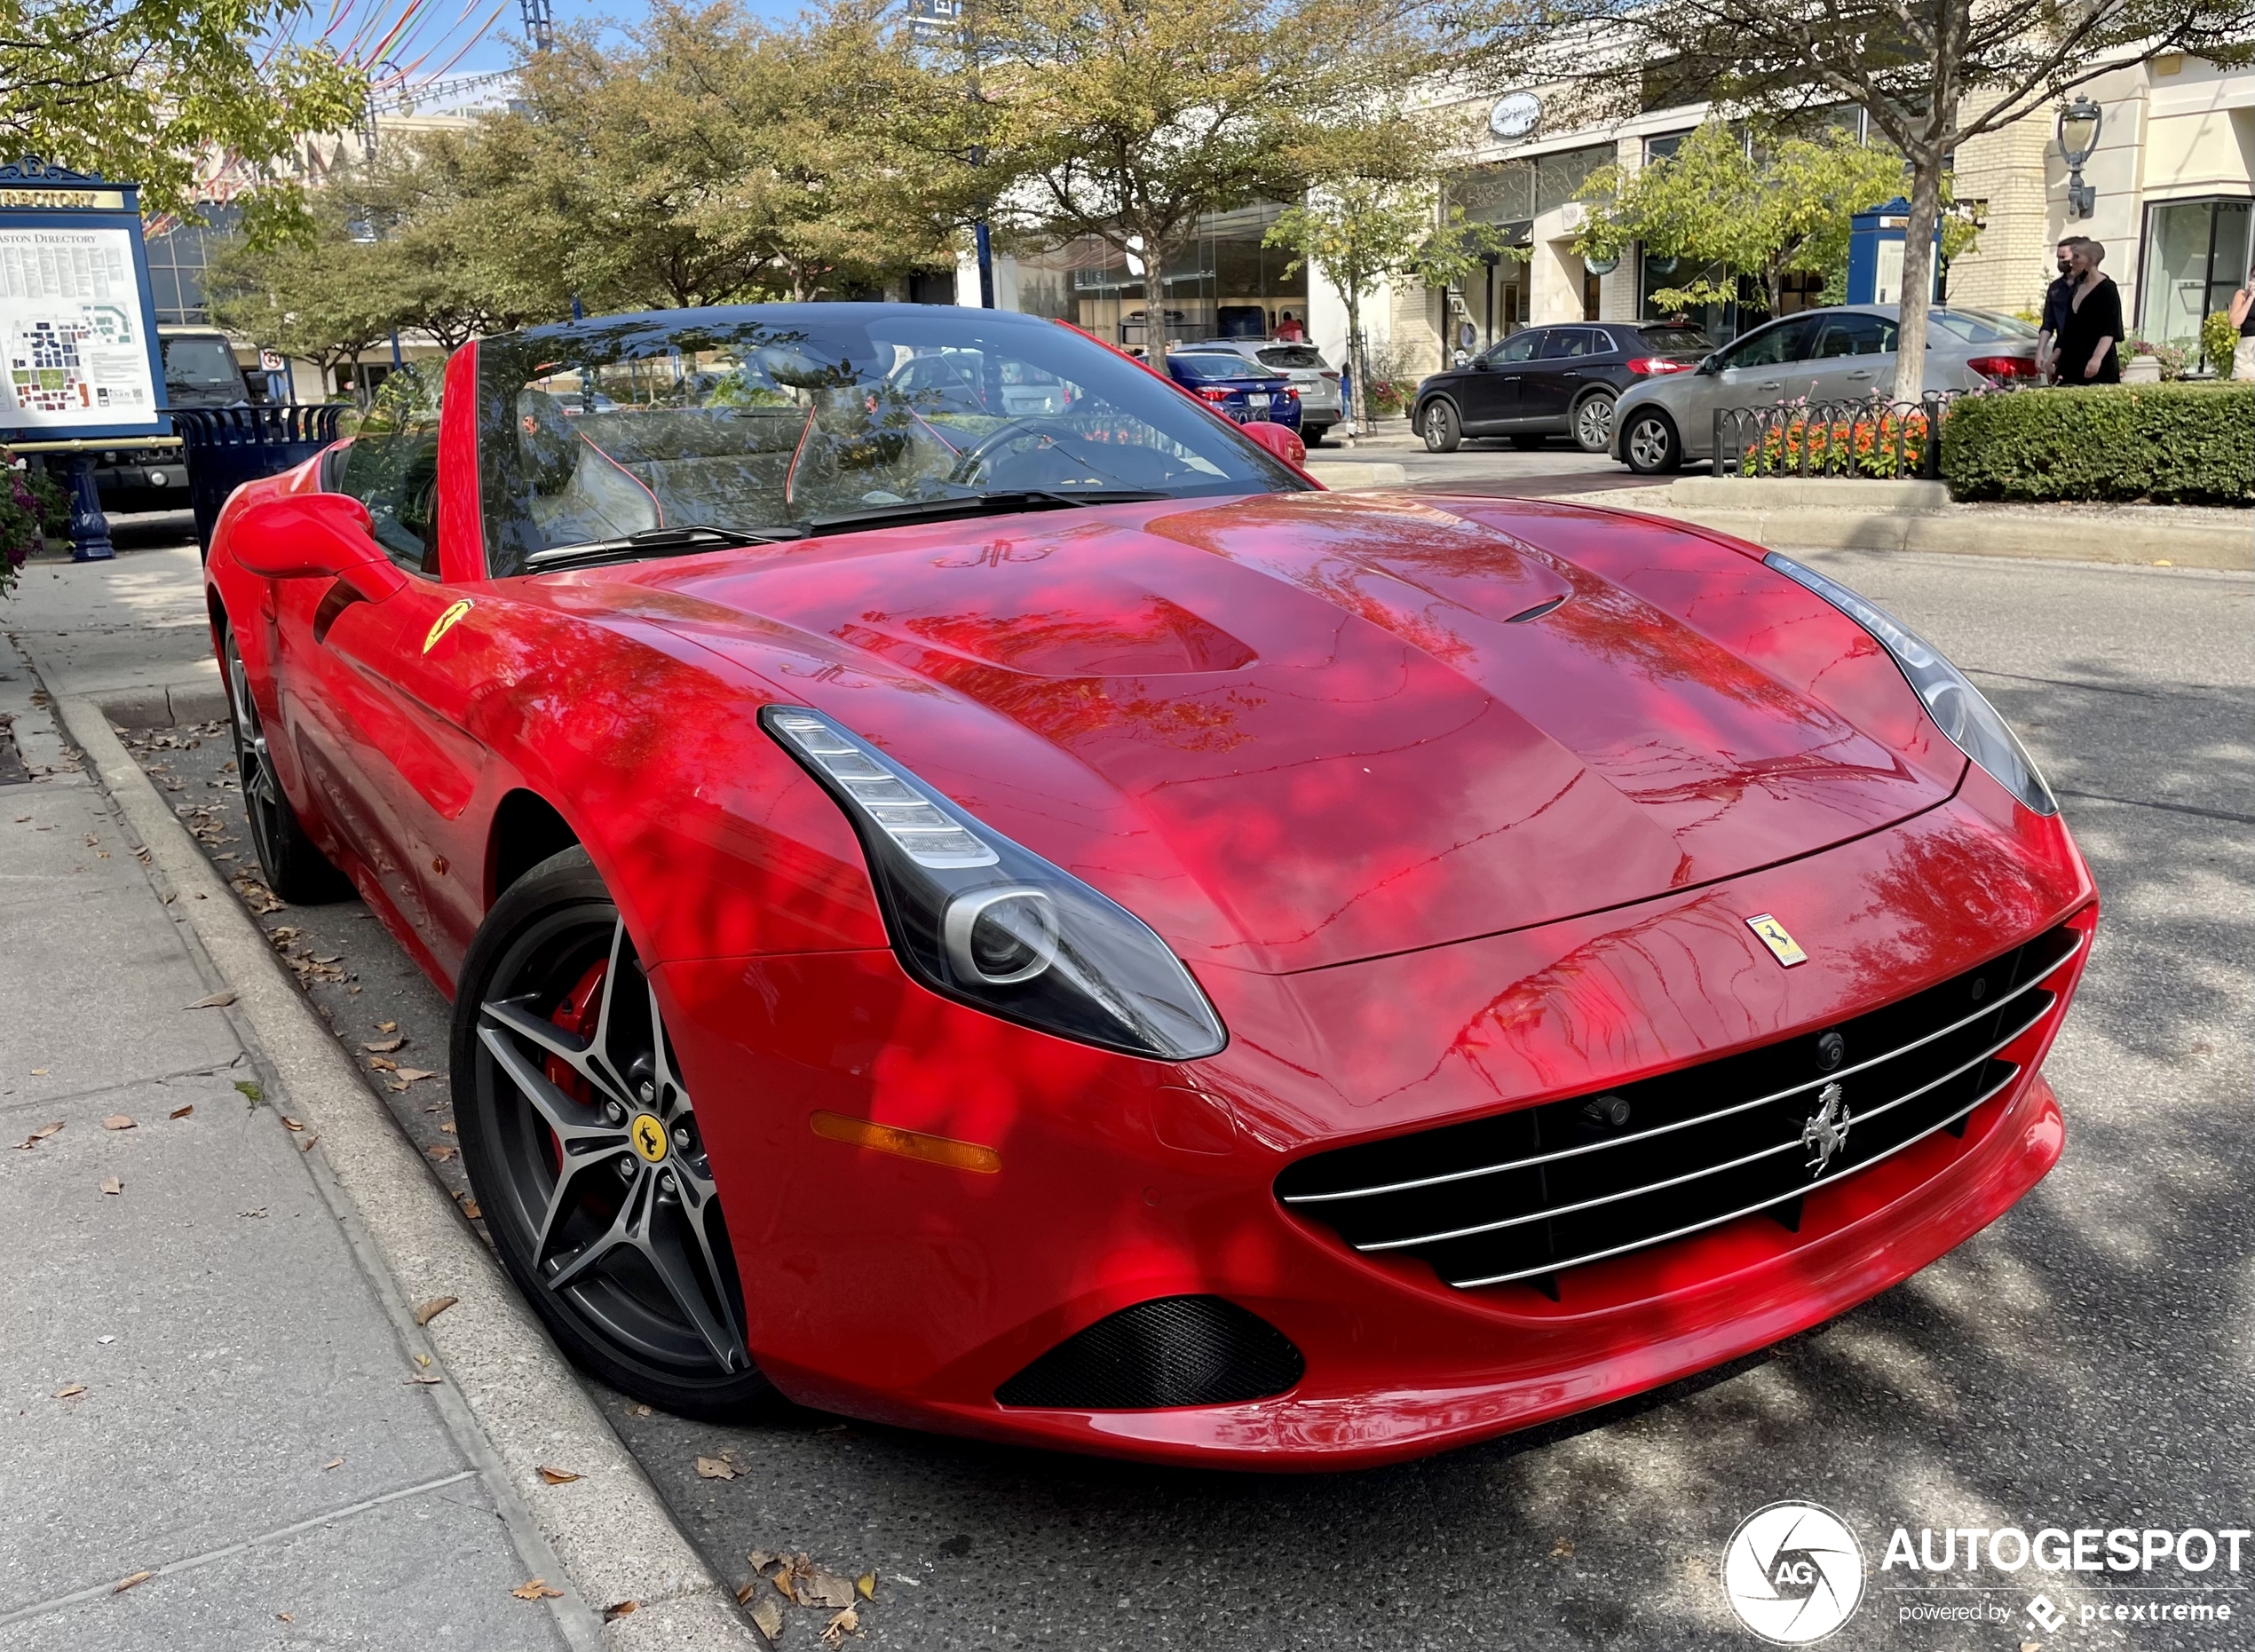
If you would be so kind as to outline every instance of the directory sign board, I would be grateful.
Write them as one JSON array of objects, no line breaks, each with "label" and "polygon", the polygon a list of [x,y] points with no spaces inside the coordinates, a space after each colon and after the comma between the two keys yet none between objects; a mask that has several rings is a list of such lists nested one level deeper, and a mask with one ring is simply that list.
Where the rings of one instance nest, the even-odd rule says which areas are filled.
[{"label": "directory sign board", "polygon": [[110,185],[32,160],[0,168],[0,429],[20,439],[163,434],[166,431],[162,369],[135,186]]}]

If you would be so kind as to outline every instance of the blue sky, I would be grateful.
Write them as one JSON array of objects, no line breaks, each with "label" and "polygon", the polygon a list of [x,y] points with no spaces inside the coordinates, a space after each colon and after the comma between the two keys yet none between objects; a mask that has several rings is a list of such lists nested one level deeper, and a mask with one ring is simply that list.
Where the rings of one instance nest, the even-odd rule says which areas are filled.
[{"label": "blue sky", "polygon": [[[511,0],[487,34],[471,48],[453,72],[457,75],[484,72],[509,67],[516,44],[524,37],[517,0]],[[629,23],[643,15],[647,7],[635,0],[550,0],[554,20],[559,27],[601,21]],[[747,9],[755,14],[778,22],[789,20],[804,9],[803,0],[743,0]],[[483,10],[491,10],[491,0]]]}]

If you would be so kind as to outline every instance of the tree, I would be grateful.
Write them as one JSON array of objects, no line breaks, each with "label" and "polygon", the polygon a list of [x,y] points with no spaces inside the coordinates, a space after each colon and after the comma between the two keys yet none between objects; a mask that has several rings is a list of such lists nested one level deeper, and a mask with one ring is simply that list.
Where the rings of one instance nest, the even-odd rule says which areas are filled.
[{"label": "tree", "polygon": [[[1781,308],[1783,279],[1788,273],[1837,273],[1845,270],[1853,214],[1895,199],[1909,185],[1901,155],[1832,127],[1815,138],[1750,134],[1730,123],[1712,118],[1686,137],[1672,156],[1657,157],[1637,172],[1608,166],[1591,175],[1580,194],[1593,214],[1576,247],[1584,256],[1622,257],[1633,241],[1652,255],[1675,258],[1698,274],[1684,284],[1653,292],[1651,298],[1670,313],[1737,297],[1741,274],[1760,282],[1763,308],[1774,314]],[[1945,253],[1953,257],[1971,241],[1973,226],[1954,217],[1945,226]]]},{"label": "tree", "polygon": [[296,360],[312,361],[327,375],[414,321],[409,305],[412,272],[399,243],[355,235],[366,230],[349,199],[324,190],[310,199],[313,231],[266,246],[245,241],[230,246],[213,261],[205,279],[213,319],[219,326]]},{"label": "tree", "polygon": [[[325,48],[273,47],[270,42],[290,20],[310,9],[304,0],[0,0],[0,141],[11,154],[36,154],[80,170],[139,182],[144,212],[192,213],[198,162],[211,154],[229,154],[256,171],[289,154],[305,133],[345,130],[359,117],[365,99],[365,79]],[[270,184],[250,192],[243,202],[251,228],[264,229],[269,207],[289,207],[295,192]]]},{"label": "tree", "polygon": [[1702,94],[1721,106],[1781,116],[1844,100],[1864,110],[1873,132],[1901,154],[1910,176],[1895,397],[1914,401],[1922,390],[1934,239],[1942,215],[1947,159],[1963,144],[2045,109],[2068,91],[2124,65],[2174,51],[2230,63],[2255,57],[2255,0],[2123,0],[2061,5],[2055,0],[1474,0],[1468,25],[1490,76],[1524,79],[1531,52],[1585,84],[1592,109],[1634,107]]},{"label": "tree", "polygon": [[977,104],[986,123],[985,163],[1017,186],[998,193],[997,213],[1008,227],[1053,243],[1092,236],[1145,278],[1153,350],[1167,351],[1162,277],[1191,245],[1201,217],[1261,199],[1291,201],[1357,143],[1376,111],[1432,62],[1428,45],[1407,24],[1400,0],[1000,0],[978,9]]},{"label": "tree", "polygon": [[1367,426],[1373,391],[1362,320],[1363,296],[1382,284],[1408,280],[1444,289],[1482,265],[1483,255],[1504,251],[1504,240],[1495,226],[1468,221],[1460,206],[1442,209],[1443,187],[1436,176],[1398,178],[1351,175],[1326,179],[1301,203],[1286,209],[1265,236],[1269,243],[1291,248],[1297,255],[1286,273],[1312,262],[1348,310],[1349,366],[1357,405],[1349,411],[1357,426]]}]

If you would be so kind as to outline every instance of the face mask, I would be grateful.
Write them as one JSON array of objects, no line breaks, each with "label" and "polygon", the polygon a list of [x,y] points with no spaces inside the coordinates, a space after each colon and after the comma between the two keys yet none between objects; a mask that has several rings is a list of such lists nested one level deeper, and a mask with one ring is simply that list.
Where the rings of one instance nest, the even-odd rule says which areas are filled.
[{"label": "face mask", "polygon": [[2063,276],[2072,273],[2073,268],[2073,258],[2062,257],[2058,261],[2057,267],[2060,274]]}]

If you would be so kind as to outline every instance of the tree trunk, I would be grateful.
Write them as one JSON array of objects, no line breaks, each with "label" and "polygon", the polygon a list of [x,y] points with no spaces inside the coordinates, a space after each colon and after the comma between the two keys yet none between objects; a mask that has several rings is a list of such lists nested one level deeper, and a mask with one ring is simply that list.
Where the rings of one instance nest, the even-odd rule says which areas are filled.
[{"label": "tree trunk", "polygon": [[1348,409],[1351,432],[1357,436],[1367,433],[1368,423],[1366,409],[1370,404],[1365,360],[1363,354],[1359,286],[1350,282],[1346,291],[1349,333],[1345,354],[1352,385],[1352,406]]},{"label": "tree trunk", "polygon": [[1940,147],[1922,146],[1911,158],[1913,179],[1903,250],[1902,288],[1899,303],[1898,365],[1894,393],[1895,400],[1915,404],[1922,398],[1929,305],[1934,277],[1933,246],[1939,216],[1942,165]]}]

